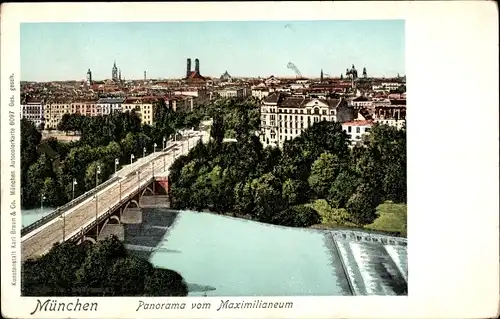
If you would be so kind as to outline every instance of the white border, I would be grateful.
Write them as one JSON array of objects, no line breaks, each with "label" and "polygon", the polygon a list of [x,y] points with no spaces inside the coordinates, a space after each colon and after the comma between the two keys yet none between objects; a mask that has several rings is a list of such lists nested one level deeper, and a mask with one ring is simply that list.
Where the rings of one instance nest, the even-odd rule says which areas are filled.
[{"label": "white border", "polygon": [[[335,19],[405,19],[408,87],[408,143],[409,263],[409,297],[306,297],[286,298],[295,302],[292,310],[234,310],[216,311],[222,298],[188,298],[186,311],[159,310],[136,312],[138,298],[84,298],[99,301],[99,312],[54,312],[36,313],[36,318],[135,318],[139,317],[160,318],[253,318],[257,317],[280,318],[365,318],[454,318],[496,317],[499,297],[498,172],[498,20],[495,3],[483,1],[459,2],[398,2],[313,2],[183,3],[147,3],[3,4],[1,8],[1,133],[2,277],[1,307],[3,316],[28,318],[36,303],[36,298],[19,298],[19,286],[11,287],[11,264],[9,203],[15,198],[9,196],[9,127],[8,122],[9,74],[16,74],[16,87],[19,92],[20,60],[19,23],[51,21],[167,21],[210,20],[312,20]],[[196,301],[213,301],[212,311],[189,311],[189,303]],[[284,301],[282,298],[246,298],[250,301],[255,299]],[[20,155],[16,153],[16,168],[19,173]],[[19,106],[19,94],[15,94],[16,105]],[[13,126],[19,133],[19,121]],[[245,298],[229,298],[234,302]],[[21,225],[18,211],[18,231]],[[146,298],[164,301],[166,298]]]}]

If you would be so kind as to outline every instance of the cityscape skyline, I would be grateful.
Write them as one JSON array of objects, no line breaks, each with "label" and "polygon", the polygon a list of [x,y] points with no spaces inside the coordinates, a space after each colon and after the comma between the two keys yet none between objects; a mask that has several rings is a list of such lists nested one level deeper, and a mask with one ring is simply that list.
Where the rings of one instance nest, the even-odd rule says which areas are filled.
[{"label": "cityscape skyline", "polygon": [[84,80],[88,69],[92,70],[92,79],[97,80],[110,79],[114,61],[122,73],[122,78],[134,80],[143,79],[146,70],[148,79],[169,78],[181,78],[185,76],[186,58],[200,59],[200,73],[205,76],[218,77],[226,71],[234,77],[268,77],[272,75],[282,77],[293,77],[297,74],[286,66],[290,62],[294,63],[304,77],[319,77],[321,69],[326,76],[338,77],[354,64],[360,73],[365,66],[369,77],[393,77],[405,74],[405,20],[321,21],[191,22],[101,23],[37,23],[21,24],[21,81],[35,81],[40,82],[74,80]]}]

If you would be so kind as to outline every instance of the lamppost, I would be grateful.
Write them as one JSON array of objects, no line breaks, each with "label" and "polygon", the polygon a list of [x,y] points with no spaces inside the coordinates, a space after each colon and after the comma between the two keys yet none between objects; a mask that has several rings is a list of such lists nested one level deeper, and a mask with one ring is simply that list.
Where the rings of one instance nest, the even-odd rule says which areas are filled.
[{"label": "lamppost", "polygon": [[65,240],[65,216],[64,212],[61,212],[61,216],[60,216],[63,220],[63,243]]},{"label": "lamppost", "polygon": [[140,173],[141,172],[137,171],[136,172],[138,183],[138,193],[140,190]]},{"label": "lamppost", "polygon": [[145,157],[146,149],[146,147],[144,147],[143,150],[143,159]]},{"label": "lamppost", "polygon": [[152,177],[154,177],[154,161],[152,161],[151,164]]},{"label": "lamppost", "polygon": [[166,147],[166,137],[163,137],[163,149],[167,148]]},{"label": "lamppost", "polygon": [[98,199],[97,194],[94,195],[95,203],[95,209],[96,225],[96,241],[98,238],[98,233],[99,235],[98,230]]},{"label": "lamppost", "polygon": [[114,171],[115,175],[117,171],[117,167],[119,164],[119,159],[117,158],[115,158],[115,162]]},{"label": "lamppost", "polygon": [[154,146],[154,152],[155,154],[156,150],[157,145],[155,142],[153,146]]},{"label": "lamppost", "polygon": [[100,175],[101,171],[100,172],[100,167],[98,164],[96,171],[96,188],[98,185],[98,175]]},{"label": "lamppost", "polygon": [[43,212],[43,202],[46,198],[47,197],[43,194],[42,193],[41,200],[41,212]]},{"label": "lamppost", "polygon": [[77,183],[76,178],[73,178],[72,187],[72,200],[74,200],[75,196],[75,185],[77,185]]},{"label": "lamppost", "polygon": [[134,163],[133,162],[134,157],[135,158],[134,154],[131,154],[130,159],[130,164]]}]

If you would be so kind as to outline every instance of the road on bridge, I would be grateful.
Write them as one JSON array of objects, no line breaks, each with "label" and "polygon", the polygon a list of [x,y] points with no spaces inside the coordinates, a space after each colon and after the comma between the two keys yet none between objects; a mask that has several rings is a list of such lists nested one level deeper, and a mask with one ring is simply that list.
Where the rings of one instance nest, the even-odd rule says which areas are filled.
[{"label": "road on bridge", "polygon": [[[56,218],[25,235],[22,239],[22,244],[21,253],[23,261],[29,258],[35,258],[46,253],[53,247],[54,243],[63,241],[63,225],[65,224],[64,234],[66,239],[80,231],[84,226],[96,219],[96,200],[92,197],[65,212],[65,223],[63,223],[63,218]],[[104,189],[97,194],[97,207],[98,215],[106,213],[109,208],[118,203],[120,199],[137,189],[140,183],[149,179],[152,177],[152,166],[154,167],[155,175],[164,172],[164,156],[166,163],[165,169],[168,174],[168,169],[172,163],[171,150],[162,156],[156,158],[153,165],[147,164],[139,169],[139,176],[132,174],[109,186]],[[187,153],[188,149],[187,140],[177,142],[178,145],[176,155],[182,152]],[[191,138],[190,148],[192,148],[199,137]],[[121,184],[121,196],[120,194],[120,182]]]}]

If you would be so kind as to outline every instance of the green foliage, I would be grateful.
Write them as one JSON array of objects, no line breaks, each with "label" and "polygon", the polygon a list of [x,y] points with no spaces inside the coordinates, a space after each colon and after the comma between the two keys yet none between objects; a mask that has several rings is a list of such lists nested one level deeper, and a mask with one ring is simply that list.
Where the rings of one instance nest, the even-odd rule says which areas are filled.
[{"label": "green foliage", "polygon": [[342,208],[335,208],[331,207],[327,201],[323,199],[314,200],[311,204],[307,204],[318,212],[321,217],[321,224],[327,224],[333,226],[352,226],[356,225],[349,221],[350,216],[346,209]]},{"label": "green foliage", "polygon": [[71,243],[58,244],[46,254],[36,260],[25,261],[22,265],[22,286],[21,290],[23,296],[119,296],[186,296],[188,292],[187,286],[181,275],[171,270],[154,268],[148,261],[128,255],[124,246],[114,235],[87,248],[83,245],[78,245]]},{"label": "green foliage", "polygon": [[298,227],[307,227],[321,223],[321,217],[316,210],[309,206],[305,205],[298,205],[296,206],[292,206],[273,217],[272,223],[281,225],[285,226]]},{"label": "green foliage", "polygon": [[331,185],[334,181],[339,173],[341,169],[341,164],[338,157],[329,153],[324,153],[312,164],[311,172],[309,177],[308,182],[311,188],[316,194],[318,197],[322,198],[326,197]]},{"label": "green foliage", "polygon": [[407,204],[396,204],[388,201],[384,203],[379,205],[376,212],[377,217],[374,222],[365,226],[365,228],[378,231],[393,233],[406,237],[407,233]]}]

